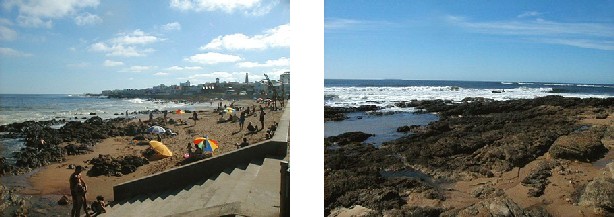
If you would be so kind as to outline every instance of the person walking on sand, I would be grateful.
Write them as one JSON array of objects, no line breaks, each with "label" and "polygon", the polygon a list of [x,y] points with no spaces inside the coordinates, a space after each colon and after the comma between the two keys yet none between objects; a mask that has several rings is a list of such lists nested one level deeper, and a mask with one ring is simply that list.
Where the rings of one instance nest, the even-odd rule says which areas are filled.
[{"label": "person walking on sand", "polygon": [[245,118],[246,115],[244,110],[243,113],[242,111],[239,119],[240,131],[242,130],[245,120],[246,116]]},{"label": "person walking on sand", "polygon": [[260,117],[259,117],[261,125],[261,128],[259,129],[264,129],[264,125],[265,115],[266,114],[263,109],[260,111]]},{"label": "person walking on sand", "polygon": [[153,113],[154,112],[150,111],[149,118],[149,122],[151,125],[153,118]]},{"label": "person walking on sand", "polygon": [[80,217],[80,210],[82,206],[87,217],[91,216],[87,211],[87,203],[85,197],[87,190],[87,186],[81,177],[81,173],[83,169],[82,166],[76,166],[74,173],[71,174],[69,181],[73,205],[71,212],[71,217]]}]

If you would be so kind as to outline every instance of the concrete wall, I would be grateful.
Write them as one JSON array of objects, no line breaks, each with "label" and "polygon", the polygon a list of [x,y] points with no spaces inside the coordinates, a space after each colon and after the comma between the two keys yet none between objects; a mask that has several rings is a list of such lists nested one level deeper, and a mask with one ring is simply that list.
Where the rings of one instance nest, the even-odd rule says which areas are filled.
[{"label": "concrete wall", "polygon": [[234,167],[240,164],[247,164],[253,160],[262,159],[269,156],[285,156],[288,148],[289,132],[290,103],[288,102],[277,129],[272,139],[258,143],[233,151],[200,161],[195,162],[175,168],[156,174],[148,176],[114,186],[114,200],[119,202],[133,197],[139,195],[158,193],[168,190],[179,189],[189,185],[192,185],[204,179],[209,178],[218,174],[229,167]]}]

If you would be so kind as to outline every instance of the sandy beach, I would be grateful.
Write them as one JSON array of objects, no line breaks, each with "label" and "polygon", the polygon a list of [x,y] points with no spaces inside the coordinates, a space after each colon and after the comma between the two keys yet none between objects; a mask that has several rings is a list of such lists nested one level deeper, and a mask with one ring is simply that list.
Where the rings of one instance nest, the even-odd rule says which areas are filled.
[{"label": "sandy beach", "polygon": [[[235,143],[241,143],[244,136],[250,144],[265,141],[266,129],[253,134],[248,134],[246,127],[249,121],[260,128],[259,116],[247,116],[243,130],[239,130],[239,122],[218,123],[219,115],[212,110],[197,111],[199,120],[194,122],[191,118],[192,114],[183,114],[169,113],[167,118],[170,119],[187,121],[187,125],[174,125],[168,124],[163,127],[171,129],[178,136],[163,136],[162,141],[173,153],[172,157],[155,160],[151,160],[150,163],[138,168],[135,172],[120,177],[110,176],[102,176],[92,177],[84,175],[84,180],[88,186],[87,200],[92,202],[98,194],[104,196],[107,201],[113,201],[113,186],[130,180],[164,171],[177,166],[184,159],[182,154],[187,153],[187,144],[197,137],[207,136],[219,142],[219,147],[215,153],[222,154],[236,149]],[[56,200],[62,195],[70,195],[68,184],[68,178],[74,170],[68,169],[69,165],[80,165],[92,168],[88,161],[100,155],[108,155],[115,157],[131,155],[142,156],[142,152],[150,146],[134,144],[133,137],[125,136],[119,136],[106,139],[95,145],[92,152],[86,154],[67,156],[65,162],[52,164],[42,167],[28,178],[31,186],[21,190],[23,195],[47,195]],[[283,113],[283,110],[272,111],[265,108],[266,115],[265,122],[265,128],[277,122]],[[252,101],[245,100],[236,102],[234,106],[256,106],[257,114],[259,105]],[[162,113],[154,114],[154,120],[162,122]],[[144,116],[140,119],[147,122],[149,116]],[[59,209],[69,209],[68,206],[60,206]],[[138,118],[131,121],[138,124]],[[147,135],[153,139],[157,138],[155,136]]]}]

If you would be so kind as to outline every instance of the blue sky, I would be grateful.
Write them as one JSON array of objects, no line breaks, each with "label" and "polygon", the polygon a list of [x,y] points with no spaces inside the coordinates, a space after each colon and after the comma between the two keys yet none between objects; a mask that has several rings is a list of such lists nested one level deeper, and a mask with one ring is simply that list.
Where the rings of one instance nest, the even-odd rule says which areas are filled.
[{"label": "blue sky", "polygon": [[325,16],[325,78],[436,80],[517,81],[529,81],[614,84],[614,1],[500,1],[395,1],[338,0],[324,2]]},{"label": "blue sky", "polygon": [[243,81],[247,72],[251,80],[262,79],[266,73],[275,80],[283,71],[289,71],[290,27],[290,9],[288,0],[167,0],[163,1],[83,0],[60,0],[56,1],[36,0],[1,0],[0,6],[0,93],[97,93],[107,89],[146,88],[161,84],[171,85],[188,80],[192,83],[213,82],[217,77],[224,81]]}]

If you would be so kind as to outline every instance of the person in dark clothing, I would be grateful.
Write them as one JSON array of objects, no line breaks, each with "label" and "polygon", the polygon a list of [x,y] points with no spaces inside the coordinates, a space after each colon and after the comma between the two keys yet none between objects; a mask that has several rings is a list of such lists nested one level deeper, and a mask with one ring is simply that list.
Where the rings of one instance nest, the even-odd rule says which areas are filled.
[{"label": "person in dark clothing", "polygon": [[93,202],[91,206],[92,211],[94,212],[95,216],[101,215],[102,213],[106,213],[106,208],[105,210],[106,204],[105,200],[104,202],[104,198],[101,194],[96,197],[96,201]]},{"label": "person in dark clothing", "polygon": [[240,130],[240,132],[243,128],[244,123],[246,118],[246,114],[244,110],[243,112],[241,112],[239,120]]},{"label": "person in dark clothing", "polygon": [[244,137],[243,140],[244,141],[240,144],[239,144],[237,148],[241,148],[246,147],[250,145],[248,141],[247,142],[247,138]]},{"label": "person in dark clothing", "polygon": [[87,190],[86,184],[81,177],[81,173],[83,169],[82,166],[76,166],[74,173],[72,173],[69,179],[71,194],[73,202],[73,206],[71,212],[71,217],[80,217],[80,210],[82,206],[87,217],[91,216],[87,211],[87,203],[85,197]]},{"label": "person in dark clothing", "polygon": [[261,110],[259,119],[261,124],[261,128],[259,129],[264,129],[265,114],[267,114],[263,111],[265,110]]},{"label": "person in dark clothing", "polygon": [[250,133],[255,133],[257,131],[257,127],[253,126],[251,121],[250,123],[249,121],[247,128]]},{"label": "person in dark clothing", "polygon": [[198,120],[198,115],[195,110],[194,112],[193,110],[193,119],[194,121]]}]

